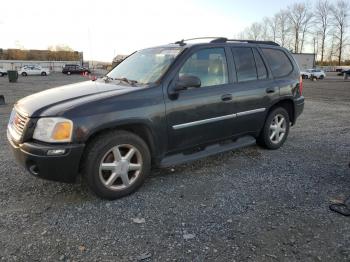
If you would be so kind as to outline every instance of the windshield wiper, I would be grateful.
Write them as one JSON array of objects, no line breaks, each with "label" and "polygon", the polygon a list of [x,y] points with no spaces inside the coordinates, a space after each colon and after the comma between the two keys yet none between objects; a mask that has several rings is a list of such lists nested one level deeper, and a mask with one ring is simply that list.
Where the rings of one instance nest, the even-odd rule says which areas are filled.
[{"label": "windshield wiper", "polygon": [[113,80],[113,78],[106,75],[101,78],[106,82],[110,82],[108,81]]},{"label": "windshield wiper", "polygon": [[117,81],[125,82],[131,85],[132,86],[133,86],[139,82],[135,80],[131,80],[127,78],[123,77],[124,78],[114,78],[114,80],[119,80]]}]

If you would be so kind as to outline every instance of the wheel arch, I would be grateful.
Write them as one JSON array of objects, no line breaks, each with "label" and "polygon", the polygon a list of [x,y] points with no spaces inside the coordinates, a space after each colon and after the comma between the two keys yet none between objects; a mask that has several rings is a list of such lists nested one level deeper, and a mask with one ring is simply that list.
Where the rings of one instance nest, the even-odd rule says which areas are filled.
[{"label": "wheel arch", "polygon": [[[266,118],[267,118],[271,111],[272,111],[276,108],[280,107],[284,108],[288,112],[289,118],[291,125],[294,125],[295,119],[295,108],[294,103],[292,99],[282,99],[277,102],[270,107],[267,114],[266,113]],[[264,120],[266,121],[266,119]]]},{"label": "wheel arch", "polygon": [[156,139],[154,133],[153,133],[151,128],[146,123],[140,122],[135,122],[133,123],[121,123],[117,125],[107,127],[103,127],[92,132],[87,138],[86,143],[85,141],[86,146],[94,139],[102,134],[110,131],[121,130],[127,131],[135,134],[144,140],[147,145],[149,148],[151,155],[152,160],[153,162],[158,154],[156,143]]}]

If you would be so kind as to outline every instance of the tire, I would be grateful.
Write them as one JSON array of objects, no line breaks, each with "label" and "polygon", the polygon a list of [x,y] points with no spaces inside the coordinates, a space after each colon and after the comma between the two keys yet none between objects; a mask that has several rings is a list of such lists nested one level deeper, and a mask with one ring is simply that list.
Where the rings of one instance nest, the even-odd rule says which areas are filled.
[{"label": "tire", "polygon": [[322,79],[320,80],[324,79],[324,75],[320,75],[319,79]]},{"label": "tire", "polygon": [[27,73],[26,72],[22,72],[22,74],[21,75],[25,77],[27,76]]},{"label": "tire", "polygon": [[0,77],[3,77],[4,75],[4,74],[0,72]]},{"label": "tire", "polygon": [[[82,161],[82,169],[83,177],[92,191],[99,197],[112,200],[126,196],[134,192],[143,184],[151,169],[151,159],[150,152],[146,143],[138,136],[130,132],[124,131],[110,131],[98,136],[91,141],[86,148],[86,152]],[[131,157],[128,162],[128,152]],[[133,148],[134,153],[131,152]]]},{"label": "tire", "polygon": [[67,75],[71,75],[71,72],[69,71],[68,70]]},{"label": "tire", "polygon": [[41,75],[42,76],[46,76],[47,75],[46,72],[42,72]]},{"label": "tire", "polygon": [[[287,138],[289,133],[290,123],[289,115],[285,108],[277,107],[270,112],[266,120],[263,128],[257,140],[258,144],[268,149],[278,149],[283,145]],[[276,126],[275,122],[276,122],[277,118],[279,123],[283,117],[284,121],[281,124]],[[272,136],[274,131],[275,132],[275,136]],[[277,133],[280,135],[276,135]]]}]

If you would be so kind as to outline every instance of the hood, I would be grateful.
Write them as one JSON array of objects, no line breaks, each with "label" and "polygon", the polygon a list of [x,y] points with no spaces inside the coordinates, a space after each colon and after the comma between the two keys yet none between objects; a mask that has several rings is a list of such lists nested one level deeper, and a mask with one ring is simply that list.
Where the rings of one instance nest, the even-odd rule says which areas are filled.
[{"label": "hood", "polygon": [[90,101],[94,99],[97,99],[108,96],[121,94],[129,92],[138,88],[128,86],[118,85],[114,83],[106,83],[103,81],[87,81],[79,83],[67,85],[46,90],[26,97],[18,101],[15,105],[16,109],[30,117],[36,117],[40,116],[42,112],[52,107],[66,103],[72,105],[76,104],[77,105],[82,103],[85,101]]}]

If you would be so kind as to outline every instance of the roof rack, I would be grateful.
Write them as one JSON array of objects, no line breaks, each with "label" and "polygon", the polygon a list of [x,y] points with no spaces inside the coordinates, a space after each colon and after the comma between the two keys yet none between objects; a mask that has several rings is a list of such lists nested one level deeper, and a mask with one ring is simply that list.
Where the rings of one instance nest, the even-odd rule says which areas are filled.
[{"label": "roof rack", "polygon": [[212,42],[219,39],[226,39],[228,38],[220,37],[197,37],[199,38],[195,38],[183,39],[179,41],[177,41],[173,44],[180,44],[178,45],[182,46],[186,45],[186,42],[195,40],[208,39],[213,39],[213,40],[209,42]]},{"label": "roof rack", "polygon": [[261,44],[278,46],[280,45],[275,42],[271,41],[250,40],[238,39],[230,39],[223,37],[198,37],[200,38],[183,39],[179,41],[175,42],[175,44],[180,44],[178,45],[183,46],[187,44],[185,42],[194,40],[207,39],[214,39],[209,42],[211,43],[220,43],[233,42],[246,43]]},{"label": "roof rack", "polygon": [[253,40],[236,39],[227,39],[227,38],[221,41],[226,42],[237,42],[246,43],[263,44],[270,45],[279,46],[279,44],[273,41],[269,41]]}]

